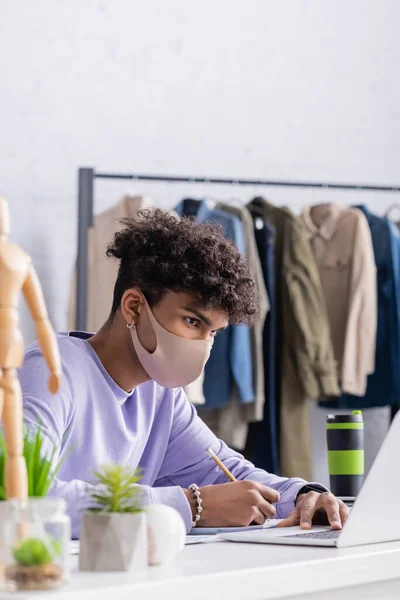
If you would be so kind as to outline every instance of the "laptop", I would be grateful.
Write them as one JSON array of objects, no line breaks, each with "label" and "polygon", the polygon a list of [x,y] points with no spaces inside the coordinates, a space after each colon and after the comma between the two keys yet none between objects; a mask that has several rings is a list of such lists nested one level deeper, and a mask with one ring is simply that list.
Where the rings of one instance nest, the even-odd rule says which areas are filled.
[{"label": "laptop", "polygon": [[351,509],[349,517],[341,530],[333,530],[329,527],[314,527],[310,530],[301,530],[300,527],[278,528],[220,535],[224,540],[256,543],[336,547],[340,548],[400,540],[400,520],[398,515],[400,496],[399,456],[400,452],[400,411],[395,417],[378,453]]}]

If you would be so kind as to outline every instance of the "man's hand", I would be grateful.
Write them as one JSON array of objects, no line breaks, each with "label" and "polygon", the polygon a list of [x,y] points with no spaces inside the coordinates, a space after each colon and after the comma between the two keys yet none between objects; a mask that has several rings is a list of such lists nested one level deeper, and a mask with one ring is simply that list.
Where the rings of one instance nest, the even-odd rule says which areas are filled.
[{"label": "man's hand", "polygon": [[[280,495],[274,489],[252,481],[244,480],[225,484],[211,485],[200,488],[203,510],[197,527],[216,527],[247,526],[253,523],[262,524],[269,518],[275,517],[276,510],[273,504],[279,501]],[[191,490],[184,490],[192,509],[192,515],[196,515],[196,504]]]},{"label": "man's hand", "polygon": [[338,499],[330,492],[319,493],[314,491],[299,495],[294,511],[285,519],[279,523],[278,527],[283,527],[300,525],[302,529],[310,529],[312,524],[325,525],[329,524],[334,529],[341,529],[349,514],[349,510],[342,500]]}]

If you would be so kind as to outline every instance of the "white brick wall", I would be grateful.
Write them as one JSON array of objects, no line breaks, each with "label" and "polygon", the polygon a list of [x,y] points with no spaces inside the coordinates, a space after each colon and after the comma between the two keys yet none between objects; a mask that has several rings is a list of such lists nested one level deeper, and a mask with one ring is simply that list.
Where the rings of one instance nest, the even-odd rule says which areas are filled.
[{"label": "white brick wall", "polygon": [[[40,276],[55,329],[64,329],[69,278],[76,251],[76,168],[86,165],[109,171],[137,171],[360,182],[399,183],[400,129],[399,38],[395,27],[400,17],[400,4],[395,0],[288,0],[284,3],[271,0],[204,0],[200,3],[184,0],[84,0],[17,0],[3,4],[0,25],[0,88],[1,94],[0,193],[9,198],[14,240],[31,253]],[[348,203],[361,200],[382,214],[393,196],[272,189],[265,191],[275,203],[287,203],[297,211],[304,203],[333,200]],[[170,206],[190,191],[186,186],[138,185],[161,204]],[[127,185],[101,182],[96,185],[96,210],[100,211],[116,201]],[[217,188],[209,189],[211,195],[247,197],[260,191]],[[34,330],[23,308],[23,328],[27,342],[34,338]],[[205,187],[197,186],[192,192],[205,194]]]}]

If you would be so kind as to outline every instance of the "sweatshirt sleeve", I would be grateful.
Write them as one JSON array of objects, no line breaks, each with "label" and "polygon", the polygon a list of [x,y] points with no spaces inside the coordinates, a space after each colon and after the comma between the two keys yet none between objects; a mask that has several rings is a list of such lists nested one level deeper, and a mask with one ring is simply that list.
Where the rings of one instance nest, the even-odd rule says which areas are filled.
[{"label": "sweatshirt sleeve", "polygon": [[277,518],[284,518],[293,510],[297,492],[308,482],[299,478],[290,478],[280,477],[257,468],[238,453],[232,450],[223,442],[217,438],[198,416],[194,407],[188,401],[182,389],[177,391],[175,402],[174,421],[167,451],[156,482],[149,492],[148,498],[150,502],[163,502],[174,506],[183,516],[188,532],[191,526],[191,510],[185,495],[182,490],[188,488],[192,483],[196,483],[199,487],[207,485],[226,483],[228,479],[206,452],[206,448],[211,447],[220,459],[238,480],[252,480],[272,488],[280,493],[280,501],[276,504]]},{"label": "sweatshirt sleeve", "polygon": [[[278,490],[281,497],[277,507],[277,517],[285,517],[294,507],[294,502],[298,491],[306,482],[301,479],[289,479],[276,476],[256,468],[239,454],[231,450],[213,434],[197,415],[195,408],[188,401],[182,389],[178,389],[174,392],[173,403],[173,414],[167,448],[158,473],[151,486],[141,485],[143,504],[166,504],[178,510],[184,519],[187,531],[191,529],[191,510],[183,490],[192,483],[196,483],[200,486],[226,482],[225,476],[206,453],[206,448],[210,446],[237,478],[254,480]],[[55,444],[59,451],[54,459],[56,463],[70,450],[69,436],[74,410],[74,401],[69,373],[63,368],[62,384],[59,393],[53,397],[43,384],[44,362],[39,351],[25,358],[31,362],[29,369],[23,370],[20,375],[24,401],[24,420],[27,427],[40,427],[43,432],[45,443],[42,451],[47,454]],[[92,493],[103,487],[79,479],[63,480],[60,470],[60,477],[53,482],[50,495],[62,497],[66,500],[72,523],[72,536],[78,539],[83,510],[90,505]]]},{"label": "sweatshirt sleeve", "polygon": [[359,396],[365,396],[367,383],[367,376],[373,373],[375,368],[376,333],[377,327],[377,284],[376,267],[371,235],[367,220],[361,212],[357,211],[359,213],[354,237],[353,256],[351,269],[348,299],[348,312],[341,379],[343,391]]}]

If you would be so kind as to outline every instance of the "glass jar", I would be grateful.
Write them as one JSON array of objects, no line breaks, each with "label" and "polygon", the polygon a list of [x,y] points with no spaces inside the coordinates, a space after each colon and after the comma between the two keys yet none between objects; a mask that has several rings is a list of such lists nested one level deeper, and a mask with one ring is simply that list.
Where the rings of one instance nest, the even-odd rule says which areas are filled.
[{"label": "glass jar", "polygon": [[7,561],[8,554],[8,550],[5,539],[5,527],[9,517],[9,504],[5,501],[0,501],[0,593],[5,591],[5,565]]},{"label": "glass jar", "polygon": [[5,569],[5,578],[7,587],[9,591],[51,590],[60,587],[68,578],[68,548],[71,536],[71,526],[70,519],[66,512],[66,501],[60,498],[45,497],[41,498],[30,498],[24,501],[14,499],[9,501],[9,513],[7,523],[3,529],[5,534],[7,550]]}]

